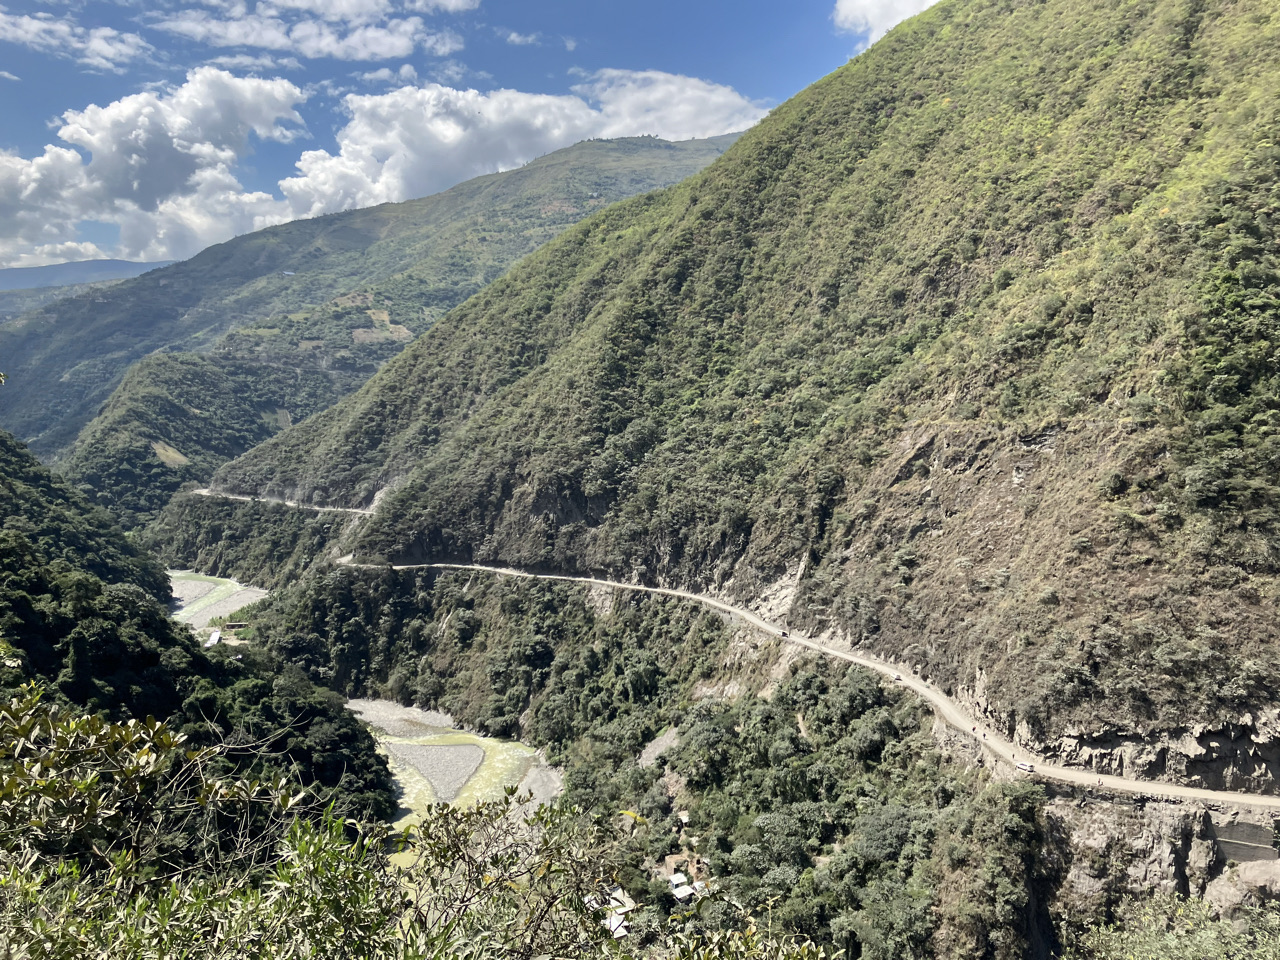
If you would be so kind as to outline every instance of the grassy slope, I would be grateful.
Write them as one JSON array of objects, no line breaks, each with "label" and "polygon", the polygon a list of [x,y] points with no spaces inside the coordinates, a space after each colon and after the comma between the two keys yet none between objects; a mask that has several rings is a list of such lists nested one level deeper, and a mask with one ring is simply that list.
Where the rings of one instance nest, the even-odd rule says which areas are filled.
[{"label": "grassy slope", "polygon": [[[0,352],[9,375],[24,387],[0,398],[0,421],[48,458],[67,447],[135,361],[158,350],[208,351],[229,348],[236,357],[245,352],[221,340],[226,332],[252,325],[274,331],[267,318],[313,310],[352,290],[394,279],[386,291],[395,320],[414,332],[506,270],[511,263],[600,205],[683,178],[719,155],[726,139],[671,144],[648,138],[585,143],[541,158],[518,170],[476,179],[432,197],[290,223],[246,235],[210,248],[191,259],[107,289],[60,301],[0,326]],[[363,365],[366,375],[383,356],[356,349],[354,358],[339,353],[330,359],[338,367]]]},{"label": "grassy slope", "polygon": [[751,599],[763,584],[800,573],[794,619],[831,627],[922,667],[1030,737],[1121,728],[1142,735],[1197,722],[1251,721],[1280,681],[1274,650],[1278,490],[1272,336],[1279,317],[1274,225],[1280,156],[1269,139],[1280,104],[1280,22],[1269,4],[1151,0],[1021,3],[972,0],[941,3],[779,109],[704,173],[663,194],[620,205],[575,229],[452,314],[355,396],[223,469],[221,486],[334,503],[366,503],[374,490],[395,486],[364,535],[362,554],[401,559],[470,557],[705,585]]}]

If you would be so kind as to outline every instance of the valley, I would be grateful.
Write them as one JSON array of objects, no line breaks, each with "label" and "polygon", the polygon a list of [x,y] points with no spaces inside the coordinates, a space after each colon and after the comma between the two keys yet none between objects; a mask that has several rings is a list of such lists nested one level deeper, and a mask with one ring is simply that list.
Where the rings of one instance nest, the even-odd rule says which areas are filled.
[{"label": "valley", "polygon": [[[25,931],[61,903],[57,936],[80,937],[71,907],[84,892],[99,935],[161,913],[198,931],[291,927],[278,956],[763,960],[1274,960],[1280,927],[1280,233],[1280,12],[1262,0],[938,0],[737,134],[705,140],[593,139],[422,198],[256,229],[174,264],[1,319],[0,563],[0,832],[0,918]],[[353,113],[377,94],[346,94]]]}]

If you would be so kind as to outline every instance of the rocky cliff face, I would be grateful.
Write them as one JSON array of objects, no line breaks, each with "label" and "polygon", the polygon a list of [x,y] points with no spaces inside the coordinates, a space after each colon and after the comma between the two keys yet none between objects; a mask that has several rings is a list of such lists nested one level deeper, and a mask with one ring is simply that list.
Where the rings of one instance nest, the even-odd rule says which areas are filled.
[{"label": "rocky cliff face", "polygon": [[1206,788],[1268,793],[1276,792],[1280,771],[1280,710],[1269,708],[1261,716],[1245,715],[1237,722],[1214,726],[1198,725],[1170,731],[1154,739],[1145,739],[1134,732],[1106,729],[1089,731],[1069,727],[1065,735],[1044,746],[1045,752],[1062,762],[1116,774],[1149,779],[1164,779]]},{"label": "rocky cliff face", "polygon": [[1210,812],[1202,807],[1097,798],[1060,797],[1050,800],[1045,812],[1062,847],[1064,869],[1060,877],[1057,895],[1066,915],[1105,917],[1121,896],[1138,892],[1201,896],[1224,865],[1217,851]]},{"label": "rocky cliff face", "polygon": [[1280,788],[1280,708],[1268,707],[1256,713],[1244,713],[1234,722],[1189,725],[1162,731],[1143,730],[1137,726],[1106,723],[1068,725],[1060,737],[1041,738],[1028,722],[996,709],[989,697],[986,672],[978,668],[973,685],[958,688],[953,694],[974,714],[1001,728],[1016,742],[1057,763],[1094,770],[1098,773],[1172,782],[1210,789],[1273,794]]}]

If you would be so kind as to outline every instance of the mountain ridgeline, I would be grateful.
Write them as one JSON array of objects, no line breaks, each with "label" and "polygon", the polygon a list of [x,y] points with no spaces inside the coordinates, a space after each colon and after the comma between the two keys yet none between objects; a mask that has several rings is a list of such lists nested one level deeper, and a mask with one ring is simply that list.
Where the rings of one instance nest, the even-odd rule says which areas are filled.
[{"label": "mountain ridgeline", "polygon": [[[651,138],[587,142],[550,155],[517,170],[465,183],[438,196],[350,215],[372,221],[386,235],[364,254],[358,249],[330,251],[281,277],[279,295],[311,297],[332,287],[375,281],[317,306],[275,313],[278,298],[257,304],[206,352],[155,352],[131,367],[59,466],[63,473],[132,528],[150,519],[185,482],[206,483],[218,466],[289,425],[323,409],[362,384],[415,336],[542,242],[606,203],[676,181],[704,166],[735,139],[730,137],[673,144]],[[232,243],[261,244],[257,233]],[[316,285],[320,273],[331,285]]]},{"label": "mountain ridgeline", "polygon": [[[708,164],[735,138],[671,143],[648,137],[588,142],[542,157],[517,170],[481,177],[427,198],[288,223],[235,238],[172,266],[48,305],[0,326],[0,354],[16,388],[0,397],[0,425],[30,442],[37,453],[49,459],[63,453],[118,386],[127,368],[144,357],[163,368],[165,351],[208,354],[208,402],[198,381],[193,392],[169,396],[193,421],[174,424],[174,412],[158,406],[146,375],[132,378],[124,396],[114,397],[105,412],[111,422],[92,431],[84,443],[100,452],[80,451],[74,479],[95,487],[97,466],[116,457],[181,467],[178,457],[147,451],[153,441],[173,446],[187,460],[211,467],[244,450],[245,429],[265,437],[260,416],[302,418],[356,386],[415,334],[564,228],[610,202],[676,182]],[[200,418],[218,419],[226,397],[226,376],[255,408],[252,418],[236,421],[226,437]],[[154,378],[162,393],[199,365],[186,356],[180,373],[162,370]],[[176,439],[199,444],[187,453],[172,442]]]},{"label": "mountain ridgeline", "polygon": [[[1018,737],[1069,758],[1123,766],[1126,773],[1257,788],[1273,783],[1280,755],[1260,720],[1280,680],[1274,645],[1280,549],[1280,397],[1273,354],[1280,318],[1276,219],[1280,212],[1280,13],[1263,0],[943,1],[773,112],[706,170],[670,190],[610,207],[531,256],[413,343],[358,392],[221,469],[214,482],[220,491],[378,508],[341,549],[382,561],[472,560],[679,584],[753,601],[767,587],[786,591],[793,625],[833,632],[920,669]],[[200,521],[201,504],[179,499],[163,519],[169,530]],[[1162,735],[1186,749],[1141,752]]]}]

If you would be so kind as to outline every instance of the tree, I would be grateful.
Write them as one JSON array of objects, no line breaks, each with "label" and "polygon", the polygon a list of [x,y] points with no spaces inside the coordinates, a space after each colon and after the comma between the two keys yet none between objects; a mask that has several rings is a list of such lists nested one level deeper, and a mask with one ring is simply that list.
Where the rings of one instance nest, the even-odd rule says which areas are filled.
[{"label": "tree", "polygon": [[[185,739],[154,720],[113,723],[69,713],[44,701],[40,689],[27,685],[0,712],[0,912],[0,958],[59,958],[275,958],[331,957],[382,960],[491,960],[549,955],[632,959],[614,940],[591,901],[604,902],[613,883],[615,845],[602,823],[564,806],[525,812],[511,790],[502,800],[461,809],[439,804],[408,830],[341,819],[308,803],[307,792],[286,784],[221,781],[208,775],[219,748],[187,750]],[[826,955],[808,944],[771,938],[748,922],[737,931],[672,928],[649,956],[683,960],[714,956],[752,960],[820,960]],[[217,858],[236,828],[264,810],[279,829],[255,833],[265,841]],[[165,857],[163,837],[195,831],[210,857],[186,865]]]}]

